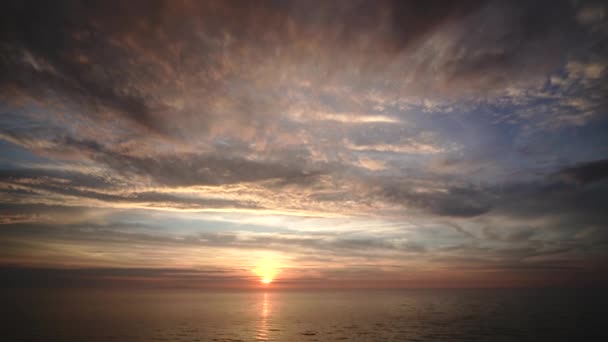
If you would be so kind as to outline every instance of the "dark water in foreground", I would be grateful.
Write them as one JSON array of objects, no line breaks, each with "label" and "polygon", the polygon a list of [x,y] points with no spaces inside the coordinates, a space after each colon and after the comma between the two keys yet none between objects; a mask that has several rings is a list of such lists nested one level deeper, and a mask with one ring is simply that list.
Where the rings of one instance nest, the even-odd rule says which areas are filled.
[{"label": "dark water in foreground", "polygon": [[608,341],[608,310],[606,298],[600,291],[518,290],[434,290],[315,292],[234,292],[230,293],[179,291],[71,291],[0,291],[2,321],[0,321],[2,341],[252,341],[260,340],[277,341]]}]

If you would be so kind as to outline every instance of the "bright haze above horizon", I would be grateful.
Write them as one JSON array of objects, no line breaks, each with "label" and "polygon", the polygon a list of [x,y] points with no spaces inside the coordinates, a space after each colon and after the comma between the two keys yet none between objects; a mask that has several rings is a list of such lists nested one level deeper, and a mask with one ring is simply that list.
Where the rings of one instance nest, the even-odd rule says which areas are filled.
[{"label": "bright haze above horizon", "polygon": [[608,285],[608,3],[601,1],[425,1],[4,1],[0,6],[0,271],[1,286],[259,288],[394,287],[492,287]]}]

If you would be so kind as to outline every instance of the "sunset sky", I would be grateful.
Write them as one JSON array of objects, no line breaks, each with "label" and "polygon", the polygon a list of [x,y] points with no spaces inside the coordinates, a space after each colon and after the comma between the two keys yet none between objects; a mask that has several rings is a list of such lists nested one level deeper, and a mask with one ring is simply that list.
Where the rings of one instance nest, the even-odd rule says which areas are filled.
[{"label": "sunset sky", "polygon": [[608,284],[608,2],[584,1],[221,1],[3,1],[0,8],[0,276],[3,286],[129,286],[213,288],[436,287],[504,287]]}]

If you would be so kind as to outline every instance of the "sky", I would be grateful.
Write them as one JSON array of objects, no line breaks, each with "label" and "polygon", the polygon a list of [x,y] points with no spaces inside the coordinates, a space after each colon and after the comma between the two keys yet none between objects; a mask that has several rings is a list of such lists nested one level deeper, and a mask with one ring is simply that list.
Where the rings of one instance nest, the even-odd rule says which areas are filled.
[{"label": "sky", "polygon": [[252,288],[366,288],[595,286],[608,283],[608,3],[601,1],[219,1],[4,1],[0,6],[0,275],[2,286]]}]

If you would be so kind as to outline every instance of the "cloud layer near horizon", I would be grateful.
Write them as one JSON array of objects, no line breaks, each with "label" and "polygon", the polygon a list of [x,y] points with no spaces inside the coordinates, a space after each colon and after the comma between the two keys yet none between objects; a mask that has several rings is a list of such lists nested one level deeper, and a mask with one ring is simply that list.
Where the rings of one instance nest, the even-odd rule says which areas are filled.
[{"label": "cloud layer near horizon", "polygon": [[523,286],[591,282],[605,270],[607,252],[608,148],[606,109],[608,9],[602,2],[400,1],[273,1],[255,2],[209,1],[53,2],[8,2],[2,5],[0,43],[0,240],[0,262],[8,278],[19,277],[22,268],[58,270],[62,277],[92,277],[122,279],[166,280],[177,273],[176,284],[193,274],[197,284],[247,284],[257,261],[271,257],[282,265],[281,281],[285,284],[369,286],[372,278],[387,286]]}]

